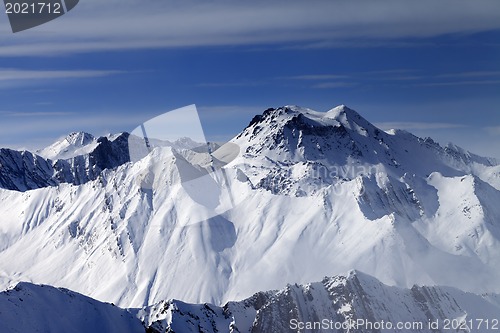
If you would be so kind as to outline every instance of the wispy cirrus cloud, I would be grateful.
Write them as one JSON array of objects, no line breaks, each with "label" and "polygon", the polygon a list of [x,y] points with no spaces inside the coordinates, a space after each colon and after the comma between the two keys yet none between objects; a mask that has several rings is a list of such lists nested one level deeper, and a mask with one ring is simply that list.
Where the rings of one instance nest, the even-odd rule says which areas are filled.
[{"label": "wispy cirrus cloud", "polygon": [[197,87],[213,88],[228,87],[253,87],[265,85],[270,83],[263,81],[241,81],[239,82],[211,82],[201,83],[194,85]]},{"label": "wispy cirrus cloud", "polygon": [[[34,150],[42,148],[52,143],[59,138],[75,131],[86,131],[96,135],[103,135],[109,133],[116,133],[124,131],[130,131],[145,121],[168,110],[151,110],[144,112],[137,112],[126,117],[119,111],[107,113],[64,111],[34,112],[22,111],[0,111],[0,148],[27,149]],[[212,141],[225,141],[230,139],[246,126],[251,118],[256,114],[260,114],[269,106],[255,106],[221,105],[219,106],[202,106],[198,108],[200,119],[204,128],[206,138]],[[19,117],[29,117],[30,121],[19,121]]]},{"label": "wispy cirrus cloud", "polygon": [[356,83],[352,82],[322,82],[324,83],[319,83],[312,86],[312,88],[317,89],[323,89],[342,88],[346,88],[351,87],[356,85]]},{"label": "wispy cirrus cloud", "polygon": [[421,76],[415,75],[416,70],[408,69],[392,69],[388,70],[383,70],[359,72],[351,72],[349,75],[345,74],[323,73],[305,74],[278,78],[281,79],[303,81],[317,81],[309,87],[315,89],[330,89],[351,87],[376,81],[412,81],[421,79]]},{"label": "wispy cirrus cloud", "polygon": [[496,85],[500,84],[500,71],[494,70],[487,71],[471,71],[451,73],[446,73],[434,75],[433,76],[423,77],[427,82],[416,83],[415,86],[428,87],[439,87],[466,86],[489,85]]},{"label": "wispy cirrus cloud", "polygon": [[430,130],[445,129],[449,129],[462,128],[467,126],[460,124],[452,123],[436,122],[380,122],[375,124],[376,126],[384,130],[392,129],[415,130]]},{"label": "wispy cirrus cloud", "polygon": [[500,136],[500,126],[488,126],[490,127],[485,127],[485,130],[490,134],[496,136]]},{"label": "wispy cirrus cloud", "polygon": [[492,71],[470,71],[466,72],[450,73],[442,74],[435,76],[438,78],[473,78],[482,77],[480,78],[496,76],[500,77],[500,71],[496,71],[494,70]]},{"label": "wispy cirrus cloud", "polygon": [[[427,75],[419,70],[411,69],[395,69],[393,70],[384,70],[360,72],[352,72],[347,75],[342,74],[322,73],[306,74],[286,77],[286,79],[291,79],[309,81],[319,81],[310,87],[315,88],[333,88],[354,86],[367,84],[371,84],[375,82],[385,82],[400,85],[406,84],[410,86],[429,87],[435,87],[481,85],[495,85],[500,84],[500,80],[494,77],[500,77],[500,71],[493,70],[489,71],[460,72],[454,73],[446,73]],[[328,80],[340,80],[335,82],[320,82]]]},{"label": "wispy cirrus cloud", "polygon": [[298,80],[325,80],[340,79],[344,79],[350,77],[346,75],[326,74],[311,74],[309,75],[302,75],[285,77],[285,79]]},{"label": "wispy cirrus cloud", "polygon": [[0,111],[0,116],[5,117],[42,117],[63,116],[68,116],[73,114],[70,112],[56,112],[58,111],[50,112],[52,111],[47,112],[43,111],[39,112],[32,112],[12,111]]},{"label": "wispy cirrus cloud", "polygon": [[[63,111],[43,112],[2,111],[0,125],[0,148],[26,149],[35,150],[46,146],[52,143],[57,139],[70,133],[76,131],[86,131],[96,135],[103,135],[107,133],[116,133],[126,130],[130,131],[138,125],[147,120],[147,115],[139,113],[125,117],[119,113],[100,114],[95,112],[67,112]],[[19,121],[20,117],[29,119]]]},{"label": "wispy cirrus cloud", "polygon": [[29,80],[43,80],[62,79],[85,78],[92,78],[113,75],[123,73],[122,71],[114,70],[32,70],[9,68],[0,68],[0,81]]},{"label": "wispy cirrus cloud", "polygon": [[423,76],[411,75],[407,75],[405,76],[395,76],[389,77],[379,78],[379,80],[394,81],[413,81],[425,79],[425,77]]},{"label": "wispy cirrus cloud", "polygon": [[418,83],[414,85],[417,86],[426,87],[453,86],[462,86],[483,85],[498,85],[500,84],[500,80],[463,80],[461,81],[439,82]]},{"label": "wispy cirrus cloud", "polygon": [[256,1],[230,1],[226,0],[206,1],[156,1],[118,0],[88,0],[82,2],[70,13],[52,22],[19,34],[12,34],[7,23],[0,27],[2,38],[0,56],[26,56],[55,55],[115,50],[204,46],[274,44],[280,43],[325,45],[331,47],[361,43],[380,43],[387,40],[428,37],[457,33],[470,33],[500,29],[500,22],[497,14],[500,10],[500,2],[493,0],[484,0],[479,4],[465,0],[447,0],[439,1],[425,0],[409,2],[390,0],[374,2],[366,0],[356,1],[324,0],[300,1],[296,0]]},{"label": "wispy cirrus cloud", "polygon": [[38,84],[45,81],[62,80],[72,80],[90,78],[97,78],[125,73],[124,71],[114,70],[33,70],[13,68],[0,68],[0,89],[16,88],[22,86],[26,86]]}]

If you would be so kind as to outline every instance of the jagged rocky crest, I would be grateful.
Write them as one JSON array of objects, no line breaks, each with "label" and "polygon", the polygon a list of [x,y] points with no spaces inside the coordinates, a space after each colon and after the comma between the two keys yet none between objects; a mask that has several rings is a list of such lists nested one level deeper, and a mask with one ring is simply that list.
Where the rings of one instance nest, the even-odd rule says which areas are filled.
[{"label": "jagged rocky crest", "polygon": [[86,133],[73,133],[63,140],[70,144],[74,149],[88,145],[95,141],[95,145],[90,152],[65,159],[52,160],[44,158],[39,155],[26,151],[17,151],[9,149],[0,149],[0,188],[19,191],[24,191],[51,186],[55,186],[62,183],[68,183],[79,185],[95,179],[106,169],[112,169],[130,161],[128,146],[128,133],[123,133],[111,139],[104,137],[96,139],[91,135]]},{"label": "jagged rocky crest", "polygon": [[[244,157],[272,161],[276,167],[271,169],[279,174],[274,175],[270,173],[270,177],[283,177],[286,173],[291,174],[291,167],[307,163],[310,174],[319,169],[323,170],[323,174],[316,172],[318,176],[328,177],[323,182],[332,183],[339,179],[350,180],[363,173],[348,171],[356,169],[356,164],[361,167],[369,165],[375,168],[366,168],[364,174],[368,176],[381,170],[376,166],[382,166],[385,172],[391,176],[399,178],[406,174],[415,174],[422,177],[436,171],[449,175],[470,172],[471,164],[476,163],[487,166],[494,166],[498,164],[496,160],[475,155],[451,144],[444,148],[429,138],[421,139],[405,131],[397,130],[385,132],[374,126],[355,111],[342,105],[323,113],[295,106],[290,106],[267,110],[261,115],[255,116],[245,130],[237,136],[235,141],[243,147]],[[321,180],[308,178],[309,181]]]},{"label": "jagged rocky crest", "polygon": [[[500,294],[476,295],[445,287],[424,287],[414,286],[410,289],[390,287],[361,272],[352,271],[345,275],[326,277],[320,282],[289,285],[278,291],[259,292],[242,301],[231,301],[222,306],[210,304],[191,304],[176,300],[166,300],[145,308],[123,310],[109,304],[99,302],[77,293],[64,289],[21,283],[11,290],[0,293],[0,319],[5,330],[9,332],[16,330],[30,332],[41,327],[46,327],[53,331],[90,332],[143,332],[156,333],[175,332],[188,333],[203,332],[207,333],[228,332],[232,333],[339,332],[444,332],[446,323],[451,327],[451,321],[457,321],[452,325],[478,325],[477,318],[490,323],[472,331],[487,332],[495,325],[500,308]],[[380,324],[386,329],[381,331]],[[406,326],[398,328],[401,324]],[[23,317],[22,321],[16,320]]]}]

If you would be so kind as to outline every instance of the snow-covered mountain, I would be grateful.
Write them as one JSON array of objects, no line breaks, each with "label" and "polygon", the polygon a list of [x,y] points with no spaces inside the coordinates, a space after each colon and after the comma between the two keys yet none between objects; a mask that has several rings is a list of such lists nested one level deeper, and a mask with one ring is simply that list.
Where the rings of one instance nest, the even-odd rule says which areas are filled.
[{"label": "snow-covered mountain", "polygon": [[[0,287],[4,289],[22,280],[68,288],[102,301],[111,302],[123,307],[140,307],[173,298],[193,303],[209,302],[217,305],[248,297],[258,291],[278,289],[287,283],[307,283],[357,268],[390,285],[410,288],[413,284],[450,286],[473,292],[500,292],[500,165],[493,159],[480,157],[453,146],[442,147],[430,139],[422,139],[400,130],[384,132],[347,107],[339,106],[325,113],[289,106],[265,111],[227,145],[220,147],[210,159],[206,153],[172,147],[158,147],[138,162],[128,162],[127,155],[119,154],[108,164],[101,162],[128,145],[125,133],[115,138],[96,139],[97,147],[83,155],[66,155],[69,159],[52,161],[27,152],[0,151],[0,192]],[[212,171],[223,164],[221,176]],[[235,150],[238,146],[239,156],[228,158]],[[58,168],[53,165],[69,165],[69,169]]]},{"label": "snow-covered mountain", "polygon": [[[478,295],[447,287],[422,287],[414,286],[410,289],[390,287],[361,272],[352,271],[347,274],[324,279],[320,282],[301,285],[294,284],[277,291],[259,292],[241,301],[231,301],[219,307],[211,304],[191,304],[176,300],[166,300],[144,308],[123,310],[113,305],[99,302],[77,293],[64,289],[21,283],[11,290],[0,293],[0,325],[3,332],[99,332],[146,332],[179,332],[183,333],[198,332],[214,333],[219,332],[243,333],[290,332],[433,332],[462,331],[487,332],[499,329],[498,314],[500,310],[500,294]],[[451,329],[458,327],[463,330]]]},{"label": "snow-covered mountain", "polygon": [[360,272],[352,271],[348,274],[331,277],[326,277],[320,282],[301,285],[294,284],[278,291],[259,292],[247,299],[237,302],[228,302],[222,308],[207,304],[189,304],[174,300],[164,301],[139,311],[138,315],[152,331],[157,332],[205,332],[345,332],[433,332],[459,331],[490,332],[494,326],[499,329],[498,314],[500,310],[500,295],[494,294],[478,295],[447,287],[424,287],[414,286],[410,289],[387,286],[370,276]]},{"label": "snow-covered mountain", "polygon": [[83,132],[73,132],[64,138],[55,142],[51,145],[43,149],[36,151],[36,154],[50,160],[67,159],[77,156],[91,153],[97,146],[99,144],[96,138],[91,134]]},{"label": "snow-covered mountain", "polygon": [[[79,185],[95,179],[106,169],[112,169],[131,161],[130,152],[130,146],[139,146],[143,139],[123,133],[96,138],[89,133],[81,132],[73,132],[64,138],[43,149],[38,150],[34,153],[27,151],[18,151],[7,149],[0,149],[0,188],[23,191],[57,185],[63,183],[70,183]],[[156,146],[169,147],[180,149],[207,150],[206,146],[186,138],[182,138],[174,142],[152,140]],[[211,147],[219,147],[219,145],[211,143]]]},{"label": "snow-covered mountain", "polygon": [[99,302],[80,294],[68,290],[23,282],[18,284],[15,288],[0,293],[0,332],[7,333],[46,332],[117,333],[144,333],[145,329],[140,320],[129,312],[113,305]]},{"label": "snow-covered mountain", "polygon": [[91,134],[83,133],[74,133],[35,154],[27,151],[18,151],[7,149],[0,149],[0,188],[19,191],[24,191],[58,185],[62,183],[82,184],[95,179],[106,169],[112,169],[129,161],[128,134],[124,133],[114,136],[95,139]]}]

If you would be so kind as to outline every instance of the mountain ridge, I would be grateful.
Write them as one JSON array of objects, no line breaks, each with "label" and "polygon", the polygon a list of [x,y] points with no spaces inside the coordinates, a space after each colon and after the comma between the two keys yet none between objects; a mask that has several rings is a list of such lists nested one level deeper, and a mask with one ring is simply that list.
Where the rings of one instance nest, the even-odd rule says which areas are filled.
[{"label": "mountain ridge", "polygon": [[[331,277],[325,277],[319,282],[303,284],[290,284],[278,290],[262,291],[240,301],[230,301],[220,306],[209,304],[192,304],[173,299],[163,301],[141,308],[123,309],[109,304],[101,303],[66,289],[22,283],[11,289],[0,293],[0,321],[6,331],[33,331],[42,327],[49,329],[76,332],[153,332],[205,332],[209,333],[224,332],[241,333],[323,331],[350,332],[380,332],[379,326],[389,332],[445,332],[447,327],[462,326],[478,332],[487,332],[498,323],[497,315],[500,309],[500,294],[475,295],[452,288],[436,286],[414,286],[409,289],[387,286],[376,279],[359,271],[352,270],[347,273]],[[488,324],[479,324],[480,320],[488,320]]]},{"label": "mountain ridge", "polygon": [[[143,159],[101,171],[96,178],[79,185],[64,183],[23,192],[0,189],[0,263],[0,286],[5,287],[22,280],[61,286],[125,307],[139,307],[169,298],[181,299],[187,302],[221,304],[228,300],[245,298],[260,290],[276,290],[283,282],[304,283],[357,268],[387,284],[405,287],[439,284],[476,292],[499,292],[500,254],[499,210],[496,200],[500,186],[499,166],[473,156],[454,155],[436,143],[402,132],[384,133],[356,118],[356,114],[338,109],[325,118],[325,113],[285,107],[266,111],[230,142],[240,148],[240,154],[219,169],[225,174],[217,178],[211,168],[215,162],[192,151],[179,152],[170,147],[158,147]],[[203,163],[192,164],[197,159]]]},{"label": "mountain ridge", "polygon": [[[49,156],[57,156],[61,155],[67,157],[54,160],[26,151],[21,152],[10,149],[0,149],[0,187],[8,190],[25,191],[57,185],[63,183],[82,184],[97,178],[103,170],[116,168],[130,160],[127,144],[129,133],[123,133],[112,138],[102,137],[95,139],[91,139],[92,144],[85,140],[90,138],[82,132],[78,133],[74,132],[64,139],[48,147],[45,151]],[[74,140],[84,140],[80,146],[72,147],[77,151],[91,144],[91,149],[87,151],[81,151],[82,154],[74,154],[74,151],[59,152],[54,149],[68,149],[72,145],[59,147],[61,142],[65,142],[69,139]]]}]

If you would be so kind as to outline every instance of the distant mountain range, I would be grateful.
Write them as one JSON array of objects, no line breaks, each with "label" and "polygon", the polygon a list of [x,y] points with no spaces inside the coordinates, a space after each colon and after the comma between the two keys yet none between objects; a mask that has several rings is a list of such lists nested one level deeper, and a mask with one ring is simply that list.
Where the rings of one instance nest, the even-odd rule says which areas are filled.
[{"label": "distant mountain range", "polygon": [[134,333],[195,332],[354,332],[435,332],[460,331],[490,332],[499,326],[498,317],[500,310],[500,294],[477,295],[446,287],[414,287],[407,289],[386,286],[374,278],[360,272],[352,271],[347,274],[324,279],[320,282],[301,285],[294,284],[277,291],[260,292],[239,302],[229,302],[220,307],[210,304],[190,304],[175,300],[166,300],[150,306],[138,309],[122,309],[110,304],[97,301],[69,290],[20,282],[14,289],[0,293],[0,320],[4,332],[82,332]]},{"label": "distant mountain range", "polygon": [[[62,287],[117,306],[142,310],[134,314],[156,331],[195,332],[191,327],[220,327],[220,332],[231,326],[234,332],[269,332],[273,326],[276,332],[298,331],[285,327],[291,319],[302,320],[330,318],[340,321],[358,317],[376,319],[425,321],[449,318],[474,318],[478,309],[498,314],[500,279],[500,164],[495,159],[477,156],[451,144],[443,147],[429,138],[422,139],[402,130],[382,131],[343,104],[325,113],[293,106],[270,109],[252,119],[249,125],[228,144],[202,148],[190,139],[163,143],[140,161],[130,161],[130,147],[140,145],[142,140],[126,133],[99,138],[85,133],[74,133],[37,153],[0,149],[0,286],[3,291],[23,281]],[[59,299],[75,293],[23,283],[18,288],[2,294],[3,298],[27,290],[35,299],[42,289]],[[313,285],[291,286],[279,292],[260,292],[281,289],[283,285],[323,280]],[[96,308],[110,309],[107,305],[89,299]],[[328,288],[337,282],[343,297]],[[191,305],[173,299],[214,306]],[[362,297],[374,297],[372,302],[361,302]],[[448,287],[412,287],[416,284]],[[117,307],[110,316],[121,315]],[[344,274],[353,269],[363,272]],[[355,289],[358,279],[363,288]],[[403,302],[395,308],[399,296]]]}]

